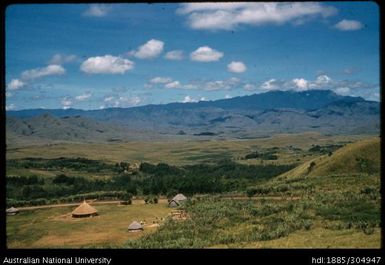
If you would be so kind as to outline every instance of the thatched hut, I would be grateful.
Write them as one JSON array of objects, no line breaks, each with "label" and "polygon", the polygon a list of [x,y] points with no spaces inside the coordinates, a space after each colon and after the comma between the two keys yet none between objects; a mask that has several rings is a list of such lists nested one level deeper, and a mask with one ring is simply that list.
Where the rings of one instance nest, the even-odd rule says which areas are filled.
[{"label": "thatched hut", "polygon": [[72,211],[72,217],[92,217],[98,215],[97,210],[93,207],[90,205],[84,200],[76,209]]},{"label": "thatched hut", "polygon": [[139,232],[144,230],[142,225],[136,221],[133,221],[128,227],[128,231],[131,232]]},{"label": "thatched hut", "polygon": [[169,202],[168,206],[171,207],[177,207],[182,203],[187,200],[187,197],[182,194],[178,194],[172,198]]},{"label": "thatched hut", "polygon": [[181,202],[187,200],[187,197],[180,193],[181,194],[176,194],[178,195],[174,196],[172,200],[179,202]]},{"label": "thatched hut", "polygon": [[7,215],[15,215],[19,213],[19,211],[17,208],[13,207],[12,207],[6,210],[6,212]]}]

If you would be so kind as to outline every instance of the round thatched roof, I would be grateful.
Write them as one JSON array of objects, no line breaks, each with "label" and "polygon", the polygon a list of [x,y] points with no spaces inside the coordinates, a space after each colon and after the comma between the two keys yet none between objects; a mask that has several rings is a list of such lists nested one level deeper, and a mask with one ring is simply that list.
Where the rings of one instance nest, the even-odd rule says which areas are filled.
[{"label": "round thatched roof", "polygon": [[12,207],[8,209],[7,208],[6,213],[18,213],[19,211],[17,208],[13,207]]},{"label": "round thatched roof", "polygon": [[97,210],[93,207],[89,205],[85,200],[84,202],[79,205],[74,211],[73,209],[72,215],[77,216],[84,216],[93,215],[97,213]]},{"label": "round thatched roof", "polygon": [[177,194],[176,196],[173,197],[175,198],[171,199],[177,202],[187,200],[187,196],[186,198],[183,194],[179,193],[181,194]]},{"label": "round thatched roof", "polygon": [[139,223],[137,221],[133,221],[128,227],[128,230],[143,230],[143,226]]},{"label": "round thatched roof", "polygon": [[179,206],[178,202],[174,200],[171,200],[169,203],[169,207],[175,207]]}]

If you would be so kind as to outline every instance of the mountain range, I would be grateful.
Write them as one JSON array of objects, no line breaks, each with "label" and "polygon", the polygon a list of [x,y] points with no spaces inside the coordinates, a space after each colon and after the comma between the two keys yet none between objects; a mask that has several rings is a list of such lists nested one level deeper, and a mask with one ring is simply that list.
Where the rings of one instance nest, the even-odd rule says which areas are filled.
[{"label": "mountain range", "polygon": [[264,137],[279,133],[298,133],[308,131],[315,131],[326,134],[359,134],[366,133],[375,134],[380,132],[380,103],[375,101],[368,101],[360,97],[342,96],[328,90],[312,90],[303,92],[285,91],[273,91],[264,93],[212,101],[202,101],[194,103],[172,103],[161,105],[150,105],[127,108],[110,108],[98,110],[58,109],[32,109],[6,112],[6,123],[7,139],[25,138],[51,140],[99,142],[108,142],[144,139],[183,138],[236,138],[240,139]]}]

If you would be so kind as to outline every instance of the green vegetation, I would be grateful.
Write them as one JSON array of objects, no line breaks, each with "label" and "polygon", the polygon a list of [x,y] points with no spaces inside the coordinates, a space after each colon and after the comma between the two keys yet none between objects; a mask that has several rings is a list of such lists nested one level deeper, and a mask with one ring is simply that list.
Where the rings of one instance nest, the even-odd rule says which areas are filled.
[{"label": "green vegetation", "polygon": [[[79,172],[85,171],[88,164],[91,172],[97,167],[112,175],[104,179],[96,178],[92,179],[82,176],[71,176],[61,173],[53,177],[21,176],[7,176],[7,205],[19,206],[28,204],[37,205],[48,203],[52,203],[52,201],[67,202],[79,197],[79,194],[97,195],[97,199],[108,197],[105,193],[109,192],[111,198],[127,200],[125,193],[136,195],[166,195],[175,191],[182,192],[188,195],[200,193],[219,193],[233,191],[244,191],[248,185],[254,184],[274,177],[293,168],[295,165],[244,165],[225,160],[215,164],[200,164],[177,167],[162,163],[155,165],[142,162],[138,170],[125,173],[121,171],[128,168],[128,163],[119,163],[111,166],[97,161],[77,159],[40,159],[36,161],[26,160],[13,160],[7,166],[25,166],[57,170],[58,166],[62,170],[78,168]],[[46,161],[47,167],[43,162]]]},{"label": "green vegetation", "polygon": [[[69,202],[78,202],[84,199],[109,200],[120,200],[126,205],[96,206],[101,216],[85,220],[75,220],[67,217],[72,208],[55,208],[30,211],[21,211],[19,215],[7,217],[7,243],[9,247],[95,247],[128,248],[209,248],[213,247],[248,248],[316,247],[380,248],[381,211],[380,176],[380,138],[374,137],[348,144],[335,150],[327,149],[321,154],[317,146],[336,148],[342,141],[332,141],[321,144],[313,140],[313,150],[310,143],[288,145],[283,140],[286,136],[268,144],[256,144],[233,142],[231,149],[226,140],[220,148],[217,141],[205,155],[196,143],[187,149],[172,150],[174,155],[183,157],[188,151],[186,161],[193,156],[217,155],[225,149],[238,150],[235,155],[227,151],[231,160],[217,157],[209,162],[197,159],[194,164],[172,163],[165,157],[163,162],[140,162],[138,168],[131,168],[131,162],[125,155],[118,161],[55,157],[34,159],[23,157],[7,160],[7,206],[55,204]],[[171,211],[164,197],[170,198],[180,192],[188,196],[189,200],[179,208],[187,213],[187,220],[175,220],[166,217]],[[148,227],[145,232],[134,235],[127,233],[126,228],[132,220],[156,220],[150,218],[166,218],[159,227]],[[258,154],[268,153],[277,155],[277,160],[243,159],[252,150],[258,150]],[[139,206],[133,198],[134,195],[142,197],[143,201]],[[93,235],[86,239],[80,237],[83,230]],[[201,142],[202,146],[208,147],[208,142]],[[304,162],[294,168],[295,163]]]}]

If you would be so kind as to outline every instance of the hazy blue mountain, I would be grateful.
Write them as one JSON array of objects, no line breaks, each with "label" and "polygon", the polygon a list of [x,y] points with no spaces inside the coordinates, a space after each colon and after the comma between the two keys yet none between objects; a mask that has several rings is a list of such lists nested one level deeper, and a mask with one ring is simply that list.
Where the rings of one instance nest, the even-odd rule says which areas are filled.
[{"label": "hazy blue mountain", "polygon": [[112,108],[90,111],[71,109],[65,110],[57,109],[51,110],[37,109],[7,112],[7,132],[22,136],[31,136],[52,139],[80,140],[85,139],[91,140],[126,139],[135,139],[139,136],[149,135],[153,138],[168,136],[198,137],[249,138],[270,135],[276,133],[295,133],[307,131],[317,131],[330,134],[378,133],[380,126],[380,102],[367,101],[360,97],[341,96],[327,90],[313,90],[304,92],[276,91],[253,95],[213,101],[206,101],[194,103],[173,103],[162,105],[151,105],[128,108]]}]

